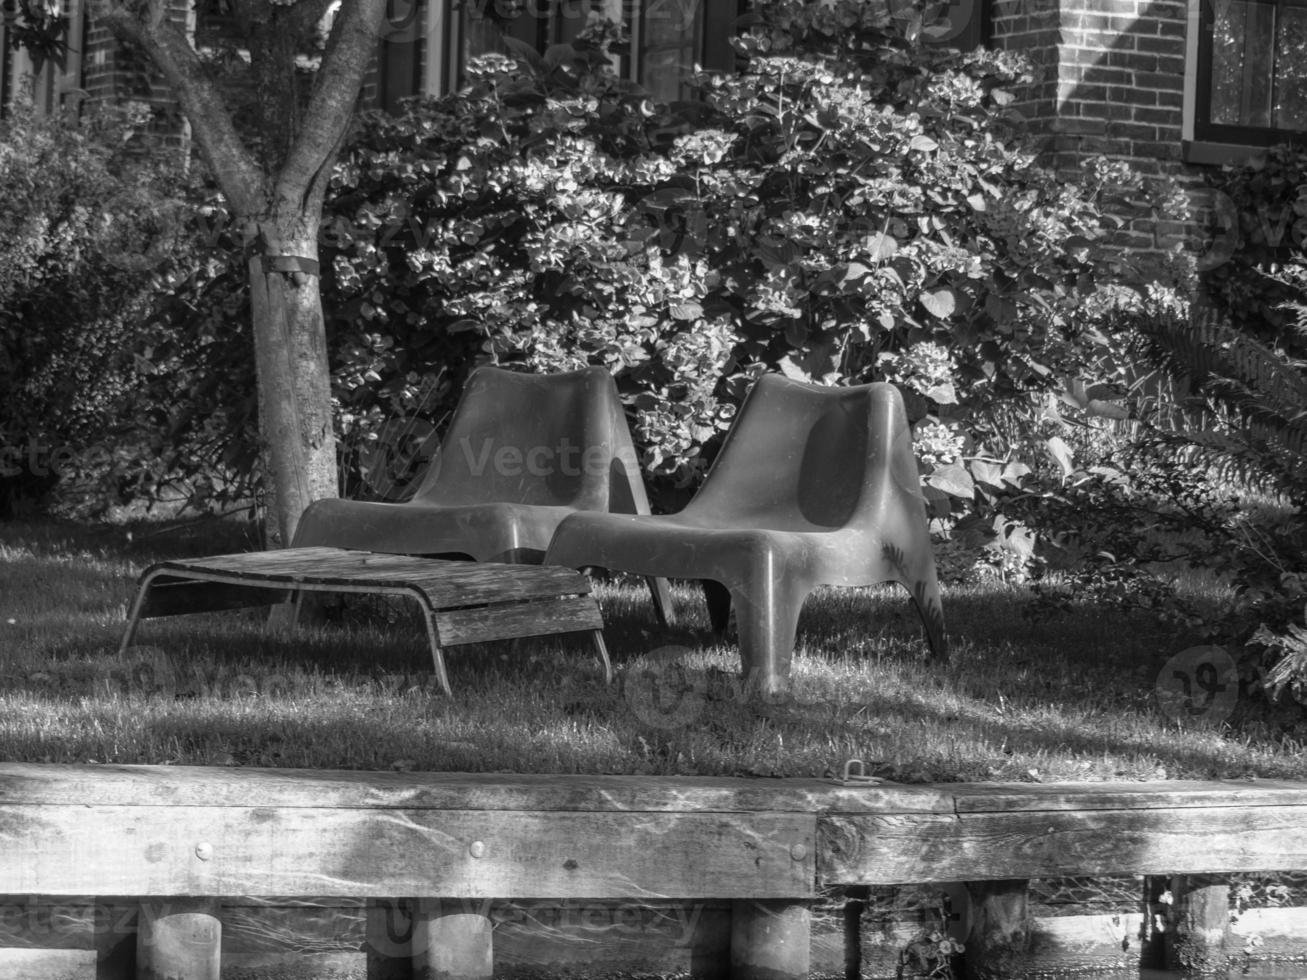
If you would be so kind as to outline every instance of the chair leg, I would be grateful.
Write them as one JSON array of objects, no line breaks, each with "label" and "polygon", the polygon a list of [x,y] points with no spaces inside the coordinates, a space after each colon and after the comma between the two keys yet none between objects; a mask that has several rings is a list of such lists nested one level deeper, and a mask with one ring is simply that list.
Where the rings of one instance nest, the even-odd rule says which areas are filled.
[{"label": "chair leg", "polygon": [[669,583],[667,579],[650,576],[646,578],[648,584],[657,619],[660,626],[665,627],[672,625],[675,619]]},{"label": "chair leg", "polygon": [[139,585],[128,617],[128,621],[121,640],[118,652],[121,657],[134,642],[143,608],[155,576],[152,575]]},{"label": "chair leg", "polygon": [[592,638],[603,667],[605,675],[605,684],[611,685],[613,678],[613,670],[603,637],[602,630],[594,630],[592,633]]},{"label": "chair leg", "polygon": [[941,662],[947,662],[949,658],[948,644],[942,607],[941,594],[933,567],[929,574],[911,583],[910,588],[914,604],[923,621],[928,644],[935,659]]},{"label": "chair leg", "polygon": [[792,583],[765,581],[748,590],[731,590],[731,597],[735,605],[741,659],[747,690],[765,695],[781,693],[788,688],[799,614],[809,590],[798,591]]},{"label": "chair leg", "polygon": [[711,628],[714,633],[724,635],[728,632],[731,603],[731,592],[726,586],[714,580],[704,579],[701,584],[705,599]]},{"label": "chair leg", "polygon": [[433,611],[424,601],[419,600],[422,610],[425,622],[433,660],[433,666],[437,682],[446,696],[452,697],[452,691],[448,678]]}]

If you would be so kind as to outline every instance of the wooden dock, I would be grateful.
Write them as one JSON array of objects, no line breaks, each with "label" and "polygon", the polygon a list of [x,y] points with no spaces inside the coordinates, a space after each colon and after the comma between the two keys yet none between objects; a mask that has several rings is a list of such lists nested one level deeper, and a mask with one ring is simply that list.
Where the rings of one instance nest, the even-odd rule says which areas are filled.
[{"label": "wooden dock", "polygon": [[415,925],[413,975],[483,977],[493,964],[490,919],[475,903],[496,900],[622,900],[635,903],[712,902],[729,906],[732,976],[782,978],[808,975],[808,907],[831,889],[907,883],[962,883],[970,891],[979,928],[968,951],[975,975],[1002,975],[1023,940],[1026,879],[1054,876],[1159,875],[1219,888],[1221,873],[1307,869],[1307,784],[1266,781],[894,786],[811,779],[343,772],[187,767],[0,764],[0,896],[139,897],[138,969],[188,980],[217,977],[216,952],[200,965],[157,962],[171,929],[220,936],[223,900],[410,901]]}]

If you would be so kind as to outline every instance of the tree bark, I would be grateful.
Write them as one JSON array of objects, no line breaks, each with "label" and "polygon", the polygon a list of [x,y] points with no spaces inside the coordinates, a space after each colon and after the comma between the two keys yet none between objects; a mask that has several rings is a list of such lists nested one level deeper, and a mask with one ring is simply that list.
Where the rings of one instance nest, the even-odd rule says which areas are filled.
[{"label": "tree bark", "polygon": [[[291,134],[279,166],[263,165],[238,132],[232,113],[182,29],[168,18],[167,0],[100,0],[94,14],[118,37],[141,47],[168,81],[230,206],[238,227],[256,229],[256,253],[248,262],[263,460],[268,506],[268,547],[289,546],[301,513],[315,499],[338,495],[329,367],[317,264],[322,206],[330,174],[351,122],[363,78],[376,51],[387,0],[344,0],[336,17],[306,106],[282,104],[281,132]],[[295,0],[308,18],[325,8],[321,0]]]},{"label": "tree bark", "polygon": [[268,548],[289,546],[300,516],[313,500],[337,495],[337,476],[328,355],[318,277],[309,264],[318,261],[316,235],[297,239],[284,235],[285,225],[304,219],[302,215],[276,222],[284,227],[276,236],[282,250],[280,256],[256,255],[250,259],[248,271],[250,285],[265,491],[268,501],[266,527]]}]

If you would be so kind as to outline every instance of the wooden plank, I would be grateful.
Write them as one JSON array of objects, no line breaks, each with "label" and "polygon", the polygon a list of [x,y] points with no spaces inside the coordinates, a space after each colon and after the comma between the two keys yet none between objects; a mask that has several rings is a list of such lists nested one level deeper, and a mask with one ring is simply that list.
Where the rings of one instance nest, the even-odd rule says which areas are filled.
[{"label": "wooden plank", "polygon": [[95,950],[51,949],[24,949],[0,948],[0,975],[7,980],[94,980],[103,976],[98,967]]},{"label": "wooden plank", "polygon": [[287,895],[378,897],[401,896],[556,898],[705,898],[726,895],[743,898],[803,898],[813,894],[815,817],[801,814],[565,813],[190,806],[20,806],[0,805],[0,851],[8,855],[0,870],[0,894]]},{"label": "wooden plank", "polygon": [[524,602],[505,603],[472,609],[442,611],[436,614],[437,629],[442,647],[528,636],[538,636],[603,629],[603,619],[593,597],[577,596]]},{"label": "wooden plank", "polygon": [[[1261,944],[1251,949],[1250,956],[1254,961],[1303,957],[1306,951],[1304,940],[1307,936],[1307,908],[1300,907],[1244,909],[1231,924],[1232,947],[1238,949],[1257,936]],[[1302,975],[1307,975],[1307,968],[1303,968]]]},{"label": "wooden plank", "polygon": [[936,814],[826,815],[819,822],[819,881],[823,884],[882,884],[1085,875],[1220,872],[1307,868],[1307,806],[1267,806],[1099,811],[1064,811],[969,814],[951,818]]},{"label": "wooden plank", "polygon": [[1048,784],[957,784],[938,787],[953,792],[958,813],[1065,810],[1103,810],[1195,807],[1240,807],[1264,805],[1307,805],[1307,783],[1299,781],[1250,779],[1201,781],[1184,780],[1119,783],[1104,782]]},{"label": "wooden plank", "polygon": [[567,904],[514,902],[497,905],[493,911],[495,964],[500,977],[725,977],[730,960],[731,904],[708,901],[675,906],[655,902],[641,903],[585,902]]},{"label": "wooden plank", "polygon": [[807,813],[854,811],[953,813],[952,795],[930,786],[844,786],[828,780],[717,777],[705,776],[671,777],[493,773],[381,772],[225,767],[0,763],[0,803],[4,804],[261,806],[534,811],[778,812]]},{"label": "wooden plank", "polygon": [[235,584],[265,582],[285,585],[298,584],[321,586],[367,584],[394,589],[412,585],[420,587],[437,607],[467,606],[506,600],[590,593],[589,581],[581,572],[559,566],[519,565],[454,561],[314,547],[160,562],[148,568],[144,575],[163,570],[180,577]]}]

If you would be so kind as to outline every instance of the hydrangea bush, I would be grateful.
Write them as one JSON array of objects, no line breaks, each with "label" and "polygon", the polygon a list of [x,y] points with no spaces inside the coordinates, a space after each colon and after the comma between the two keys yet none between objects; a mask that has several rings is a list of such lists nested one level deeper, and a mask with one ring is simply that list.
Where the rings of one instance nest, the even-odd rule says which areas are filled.
[{"label": "hydrangea bush", "polygon": [[657,501],[671,507],[695,486],[751,381],[767,370],[829,385],[893,380],[906,396],[935,515],[952,519],[1017,486],[1030,467],[1016,464],[996,422],[996,406],[1020,404],[1099,368],[1106,344],[1082,302],[1111,267],[1103,249],[1103,206],[1118,176],[1099,166],[1078,184],[1040,168],[1010,105],[1025,76],[1020,60],[1006,52],[957,53],[924,48],[911,39],[914,25],[870,4],[760,3],[739,40],[740,72],[697,75],[702,102],[652,105],[639,90],[583,59],[545,71],[495,54],[472,64],[468,88],[454,96],[411,103],[402,117],[371,116],[338,172],[329,206],[338,235],[328,250],[328,304],[334,311],[343,425],[377,421],[393,408],[391,395],[443,367],[454,382],[477,359],[519,364],[541,371],[601,363],[616,375]]}]

